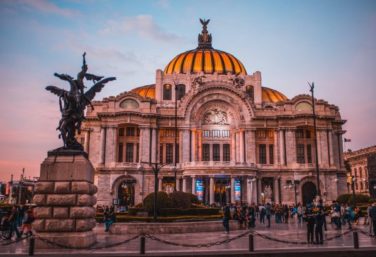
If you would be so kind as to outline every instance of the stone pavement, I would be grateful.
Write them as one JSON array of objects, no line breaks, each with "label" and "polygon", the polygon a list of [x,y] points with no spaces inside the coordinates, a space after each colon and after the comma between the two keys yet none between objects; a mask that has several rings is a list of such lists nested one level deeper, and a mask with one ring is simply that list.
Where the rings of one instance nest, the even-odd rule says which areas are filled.
[{"label": "stone pavement", "polygon": [[[275,239],[289,242],[279,242],[255,236],[254,239],[254,245],[255,251],[266,251],[275,252],[294,249],[302,251],[332,251],[335,249],[353,249],[353,236],[352,232],[339,236],[349,230],[345,226],[342,231],[335,230],[330,223],[328,226],[328,231],[325,232],[325,238],[333,238],[322,245],[308,245],[303,243],[306,241],[306,225],[292,224],[272,224],[271,228],[267,228],[263,225],[257,224],[255,231],[261,235]],[[121,244],[114,247],[107,248],[107,246],[123,241],[134,236],[126,235],[111,235],[103,231],[103,224],[97,224],[95,231],[97,235],[98,242],[94,247],[99,249],[76,250],[59,248],[53,249],[35,250],[35,254],[45,254],[49,253],[60,254],[94,254],[126,253],[127,255],[139,253],[140,249],[140,237],[126,244]],[[177,253],[209,252],[230,253],[240,251],[248,251],[249,247],[248,234],[242,237],[232,241],[210,247],[185,247],[165,244],[146,237],[146,253],[168,253],[177,255]],[[243,234],[248,230],[235,230],[227,234],[223,232],[211,232],[179,234],[175,234],[153,235],[160,239],[181,244],[203,244],[227,240]],[[28,244],[29,238],[16,243],[5,245],[6,241],[0,241],[0,256],[15,254],[24,254],[28,252]],[[375,251],[376,257],[376,239],[368,236],[364,233],[359,233],[359,242],[360,248],[368,248]],[[368,232],[368,226],[360,225],[353,227],[363,231]],[[339,238],[334,238],[337,234]]]}]

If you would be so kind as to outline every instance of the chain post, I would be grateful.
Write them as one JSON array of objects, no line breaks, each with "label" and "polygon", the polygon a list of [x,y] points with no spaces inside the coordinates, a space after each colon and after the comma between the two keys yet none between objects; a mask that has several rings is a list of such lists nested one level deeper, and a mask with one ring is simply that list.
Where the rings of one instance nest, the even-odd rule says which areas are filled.
[{"label": "chain post", "polygon": [[354,230],[353,235],[354,249],[359,249],[359,240],[358,233],[359,232],[355,231]]},{"label": "chain post", "polygon": [[252,252],[254,251],[254,237],[252,233],[250,233],[249,236],[249,251]]},{"label": "chain post", "polygon": [[145,241],[145,236],[143,235],[141,235],[140,240],[140,254],[145,254],[145,243],[146,239]]},{"label": "chain post", "polygon": [[30,239],[29,244],[29,249],[28,254],[29,256],[33,256],[34,254],[35,243],[35,239],[33,235]]}]

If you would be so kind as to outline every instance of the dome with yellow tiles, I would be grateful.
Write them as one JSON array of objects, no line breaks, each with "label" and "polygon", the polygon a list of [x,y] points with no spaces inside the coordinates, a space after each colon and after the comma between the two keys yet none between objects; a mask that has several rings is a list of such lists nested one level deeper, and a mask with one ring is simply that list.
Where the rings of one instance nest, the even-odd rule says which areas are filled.
[{"label": "dome with yellow tiles", "polygon": [[165,74],[182,73],[186,74],[188,73],[192,73],[196,74],[202,72],[206,74],[211,74],[215,73],[222,74],[229,74],[227,73],[238,75],[240,74],[245,75],[247,74],[246,70],[241,62],[231,54],[220,50],[214,49],[211,44],[212,40],[211,34],[208,33],[207,28],[208,20],[201,20],[203,27],[202,33],[198,35],[198,48],[184,52],[178,55],[169,62],[164,71]]}]

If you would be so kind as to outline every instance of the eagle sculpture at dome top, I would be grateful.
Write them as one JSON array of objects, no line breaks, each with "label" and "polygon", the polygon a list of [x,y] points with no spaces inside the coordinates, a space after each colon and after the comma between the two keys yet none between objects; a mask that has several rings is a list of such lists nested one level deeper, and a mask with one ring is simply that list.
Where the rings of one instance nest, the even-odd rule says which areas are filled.
[{"label": "eagle sculpture at dome top", "polygon": [[200,21],[203,26],[202,33],[198,35],[198,48],[212,48],[211,41],[212,43],[212,38],[211,34],[208,33],[207,26],[210,21],[210,19],[207,20],[203,19],[200,18]]}]

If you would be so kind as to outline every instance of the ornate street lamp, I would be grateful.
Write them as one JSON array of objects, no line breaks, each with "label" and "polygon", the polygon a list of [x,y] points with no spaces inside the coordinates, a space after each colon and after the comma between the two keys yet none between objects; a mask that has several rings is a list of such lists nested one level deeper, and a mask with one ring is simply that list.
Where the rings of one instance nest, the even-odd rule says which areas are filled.
[{"label": "ornate street lamp", "polygon": [[314,134],[315,152],[315,160],[317,184],[317,192],[319,199],[321,199],[320,180],[320,175],[318,159],[318,149],[317,136],[316,117],[315,109],[314,92],[314,83],[312,82],[311,84],[309,83],[312,100],[313,117],[314,127]]}]

